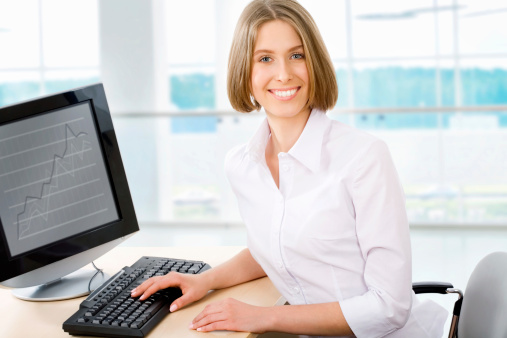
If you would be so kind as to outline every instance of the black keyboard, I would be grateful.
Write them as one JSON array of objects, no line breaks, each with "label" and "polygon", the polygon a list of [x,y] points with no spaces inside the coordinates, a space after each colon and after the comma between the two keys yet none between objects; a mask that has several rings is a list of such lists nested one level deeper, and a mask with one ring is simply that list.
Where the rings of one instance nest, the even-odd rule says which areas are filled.
[{"label": "black keyboard", "polygon": [[152,276],[161,276],[173,271],[195,274],[210,269],[209,265],[200,261],[183,260],[179,259],[143,256],[130,267],[125,267],[89,295],[80,305],[79,310],[63,323],[63,330],[72,335],[89,335],[113,337],[144,337],[168,314],[171,303],[182,294],[180,288],[169,288],[159,291],[142,301],[137,298],[132,298],[130,294],[133,289]]}]

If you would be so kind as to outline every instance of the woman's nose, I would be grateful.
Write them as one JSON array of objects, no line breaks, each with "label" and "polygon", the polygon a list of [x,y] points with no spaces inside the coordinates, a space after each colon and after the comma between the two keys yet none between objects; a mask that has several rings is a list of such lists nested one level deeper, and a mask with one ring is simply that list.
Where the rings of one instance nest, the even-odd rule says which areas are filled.
[{"label": "woman's nose", "polygon": [[292,74],[290,65],[285,61],[280,61],[277,68],[277,72],[276,76],[277,80],[282,82],[284,83],[292,79]]}]

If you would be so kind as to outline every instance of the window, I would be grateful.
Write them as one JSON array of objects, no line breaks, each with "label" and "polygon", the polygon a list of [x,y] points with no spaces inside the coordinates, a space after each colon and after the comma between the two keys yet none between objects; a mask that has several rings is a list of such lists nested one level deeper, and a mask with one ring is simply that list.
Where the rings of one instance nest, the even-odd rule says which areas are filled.
[{"label": "window", "polygon": [[[163,221],[240,222],[236,204],[223,173],[223,160],[228,149],[249,139],[263,118],[262,114],[238,114],[231,110],[226,93],[226,78],[228,55],[236,22],[248,0],[211,0],[150,2],[127,0],[121,10],[105,1],[28,0],[0,5],[0,43],[6,52],[0,54],[0,106],[40,95],[103,80],[108,96],[138,216],[141,221]],[[507,198],[507,157],[502,150],[507,148],[507,37],[502,24],[507,18],[507,12],[491,0],[421,0],[411,1],[387,0],[380,3],[363,0],[299,0],[311,13],[320,29],[335,66],[340,91],[338,103],[329,116],[379,136],[389,144],[407,195],[408,212],[412,223],[499,223],[507,221],[507,212],[502,208]]]},{"label": "window", "polygon": [[[369,1],[302,1],[302,5],[310,11],[320,29],[335,65],[340,91],[338,104],[330,116],[377,135],[388,142],[406,190],[408,211],[412,223],[503,222],[507,216],[499,207],[507,197],[507,187],[501,188],[497,183],[506,181],[497,174],[507,169],[505,161],[494,161],[493,157],[506,157],[491,150],[505,138],[506,110],[469,110],[473,106],[505,105],[507,100],[505,79],[507,74],[505,34],[500,25],[507,15],[506,11],[496,9],[494,2],[472,1],[454,2],[450,0],[422,0],[407,2],[392,0],[379,4]],[[217,103],[227,101],[222,76],[235,23],[246,2],[237,2],[231,10],[232,0],[197,3],[197,14],[190,20],[181,14],[178,22],[174,15],[189,12],[189,4],[170,4],[166,16],[174,28],[167,30],[169,55],[170,99],[174,111],[195,110],[209,112],[210,118],[192,115],[171,118],[172,137],[179,137],[178,151],[187,154],[177,158],[186,159],[189,168],[203,159],[199,154],[217,154],[216,146],[235,143],[225,134],[235,133],[238,142],[248,140],[254,129],[251,125],[257,118],[240,114],[229,116],[227,106]],[[221,182],[220,166],[211,170],[209,166],[204,169],[209,177],[206,184],[189,188],[180,187],[182,196],[214,195],[222,203],[211,219],[222,219],[232,214],[224,210],[235,207],[230,196],[224,196],[227,186],[215,186],[209,182]],[[175,40],[186,39],[175,33],[177,27],[190,32],[186,40],[201,42],[196,44]],[[202,140],[190,148],[191,133],[199,133]],[[189,48],[176,55],[169,50],[176,45]],[[200,181],[188,173],[189,182]],[[210,219],[210,213],[203,212],[202,219]],[[189,213],[189,217],[200,218],[199,213]],[[198,33],[194,33],[196,21],[199,26]],[[205,163],[216,161],[215,155]],[[177,182],[185,181],[178,176]]]},{"label": "window", "polygon": [[13,103],[30,98],[99,81],[98,14],[96,1],[77,0],[72,2],[61,0],[28,0],[19,2],[10,3],[4,2],[0,3],[0,43],[3,51],[0,55],[0,106]]}]

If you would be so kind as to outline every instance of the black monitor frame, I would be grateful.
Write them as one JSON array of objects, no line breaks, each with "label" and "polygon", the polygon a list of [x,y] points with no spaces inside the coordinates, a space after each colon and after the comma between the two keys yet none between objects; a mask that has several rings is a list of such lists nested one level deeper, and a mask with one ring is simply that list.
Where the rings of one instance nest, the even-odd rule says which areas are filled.
[{"label": "black monitor frame", "polygon": [[139,230],[138,224],[114,129],[103,86],[101,83],[91,85],[0,108],[0,125],[12,122],[72,105],[85,102],[89,102],[102,151],[113,194],[118,211],[118,220],[99,227],[33,250],[15,257],[11,257],[3,227],[0,222],[0,281],[6,280],[72,256],[106,243],[133,233]]}]

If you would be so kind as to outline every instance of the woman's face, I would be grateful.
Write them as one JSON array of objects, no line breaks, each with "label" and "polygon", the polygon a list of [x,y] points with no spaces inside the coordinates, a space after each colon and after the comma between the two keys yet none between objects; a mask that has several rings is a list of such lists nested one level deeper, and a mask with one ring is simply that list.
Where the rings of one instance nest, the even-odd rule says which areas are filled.
[{"label": "woman's face", "polygon": [[257,102],[263,107],[268,115],[280,117],[292,117],[299,114],[308,101],[309,91],[308,87],[309,81],[303,45],[299,36],[289,23],[279,20],[272,20],[260,26],[254,48],[251,82],[252,93]]}]

